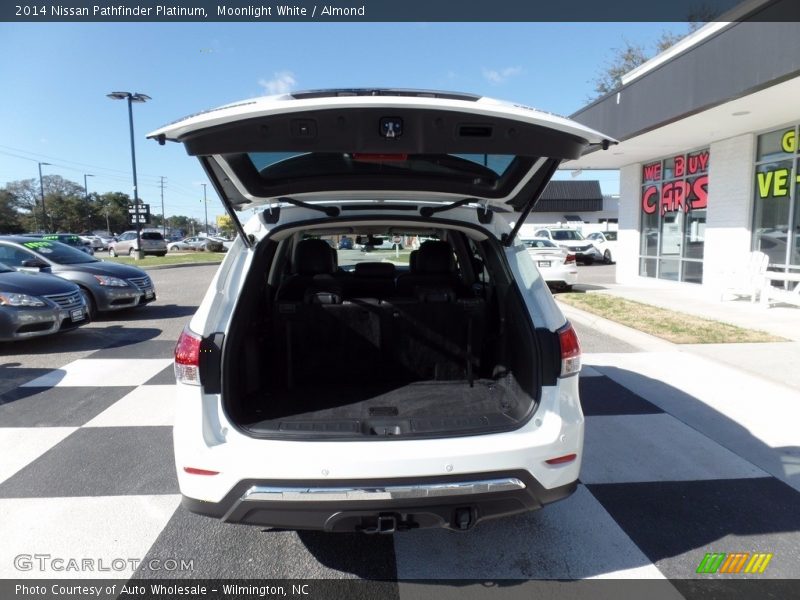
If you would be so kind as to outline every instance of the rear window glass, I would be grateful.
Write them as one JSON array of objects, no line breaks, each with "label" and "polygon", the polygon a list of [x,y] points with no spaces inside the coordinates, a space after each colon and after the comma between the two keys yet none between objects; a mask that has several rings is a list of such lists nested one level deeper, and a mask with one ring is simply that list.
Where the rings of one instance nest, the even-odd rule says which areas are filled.
[{"label": "rear window glass", "polygon": [[481,177],[494,180],[506,173],[517,157],[510,155],[466,154],[447,154],[439,155],[417,154],[370,154],[348,153],[306,153],[269,152],[265,153],[249,153],[247,156],[262,178],[268,179],[301,176],[332,176],[339,175],[387,172],[398,173],[402,172],[453,177]]},{"label": "rear window glass", "polygon": [[157,232],[142,232],[141,235],[141,239],[152,240],[162,240],[163,238],[162,234]]},{"label": "rear window glass", "polygon": [[583,236],[579,232],[571,230],[556,230],[551,232],[552,238],[556,240],[562,241],[575,240],[584,240]]},{"label": "rear window glass", "polygon": [[543,239],[538,240],[523,240],[523,242],[527,247],[534,248],[552,248],[557,247],[553,242]]},{"label": "rear window glass", "polygon": [[605,238],[609,241],[616,241],[617,239],[617,232],[605,232],[604,234]]}]

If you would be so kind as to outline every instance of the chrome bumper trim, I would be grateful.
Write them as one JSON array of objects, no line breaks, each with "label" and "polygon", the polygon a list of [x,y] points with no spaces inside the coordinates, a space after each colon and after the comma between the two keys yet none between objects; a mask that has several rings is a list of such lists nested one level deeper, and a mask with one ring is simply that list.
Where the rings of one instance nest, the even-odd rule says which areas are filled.
[{"label": "chrome bumper trim", "polygon": [[489,480],[431,484],[393,485],[374,487],[339,487],[321,488],[253,486],[243,495],[240,501],[307,502],[323,502],[371,500],[398,500],[457,496],[514,491],[525,489],[525,484],[517,478],[502,478]]}]

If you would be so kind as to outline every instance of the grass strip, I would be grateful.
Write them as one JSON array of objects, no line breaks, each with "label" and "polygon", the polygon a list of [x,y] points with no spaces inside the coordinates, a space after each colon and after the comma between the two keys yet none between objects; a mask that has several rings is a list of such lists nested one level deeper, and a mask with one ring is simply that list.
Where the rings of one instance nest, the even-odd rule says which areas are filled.
[{"label": "grass strip", "polygon": [[679,344],[749,343],[754,342],[779,342],[788,340],[760,331],[747,329],[721,322],[673,311],[607,294],[593,293],[566,293],[556,295],[558,300],[574,307],[657,337]]},{"label": "grass strip", "polygon": [[128,264],[144,268],[151,266],[165,265],[188,264],[203,262],[221,262],[225,256],[225,253],[213,252],[193,252],[189,253],[170,253],[163,257],[153,256],[147,256],[141,260],[135,260],[134,258],[126,256],[112,257],[97,253],[96,258],[113,262]]}]

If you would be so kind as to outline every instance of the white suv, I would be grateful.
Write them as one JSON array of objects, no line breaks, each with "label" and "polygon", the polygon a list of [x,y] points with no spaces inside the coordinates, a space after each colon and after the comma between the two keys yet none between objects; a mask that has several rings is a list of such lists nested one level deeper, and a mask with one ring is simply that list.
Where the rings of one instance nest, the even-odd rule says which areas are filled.
[{"label": "white suv", "polygon": [[[576,488],[582,456],[584,420],[578,396],[579,343],[516,233],[562,159],[575,159],[592,146],[607,148],[613,141],[579,124],[520,106],[462,94],[385,90],[348,90],[301,93],[251,100],[187,118],[148,135],[161,143],[179,141],[200,160],[240,233],[176,347],[177,406],[174,433],[175,457],[184,505],[192,511],[232,522],[291,528],[388,533],[420,527],[467,529],[485,519],[532,510],[570,495]],[[426,238],[417,251],[337,251],[330,241],[345,236]],[[255,207],[263,208],[242,225],[236,215]]]}]

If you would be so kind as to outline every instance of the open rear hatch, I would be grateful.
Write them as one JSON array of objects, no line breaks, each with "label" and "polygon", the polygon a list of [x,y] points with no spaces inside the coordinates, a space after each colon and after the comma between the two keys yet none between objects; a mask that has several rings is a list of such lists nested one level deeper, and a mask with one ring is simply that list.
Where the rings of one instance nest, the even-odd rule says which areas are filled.
[{"label": "open rear hatch", "polygon": [[[177,141],[200,160],[246,244],[255,248],[250,276],[239,297],[227,339],[220,333],[204,332],[211,351],[203,356],[221,376],[222,384],[204,381],[205,393],[221,393],[230,419],[250,435],[340,439],[459,435],[508,430],[528,419],[544,385],[554,385],[558,363],[557,334],[535,328],[508,270],[500,244],[509,245],[561,161],[575,158],[592,149],[609,147],[613,140],[571,121],[521,106],[473,96],[396,90],[341,90],[260,98],[196,115],[149,134],[161,143]],[[518,212],[516,229],[499,241],[484,232],[470,239],[461,231],[460,248],[473,247],[484,263],[492,285],[474,293],[475,273],[466,276],[466,294],[446,293],[443,301],[422,301],[411,294],[368,298],[329,294],[328,300],[309,302],[301,296],[281,298],[280,283],[264,285],[264,273],[298,273],[297,264],[288,262],[304,235],[295,232],[294,241],[266,239],[257,246],[245,234],[236,212],[268,204],[275,223],[282,204],[311,206],[323,212],[335,228],[341,202],[356,201],[362,206],[414,199],[408,221],[435,223],[438,212],[474,203],[481,223],[489,223],[495,210]],[[463,253],[454,263],[471,267],[472,257]],[[330,260],[330,247],[324,247],[319,261]]]},{"label": "open rear hatch", "polygon": [[200,113],[164,127],[147,135],[161,143],[175,141],[183,143],[188,153],[199,158],[229,213],[243,234],[236,212],[268,204],[363,199],[373,200],[412,198],[449,204],[467,201],[524,213],[517,226],[523,222],[559,164],[597,148],[607,149],[615,141],[600,133],[564,118],[523,106],[471,95],[424,91],[359,89],[309,92],[259,98]]}]

